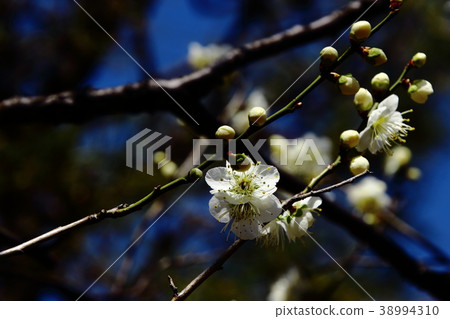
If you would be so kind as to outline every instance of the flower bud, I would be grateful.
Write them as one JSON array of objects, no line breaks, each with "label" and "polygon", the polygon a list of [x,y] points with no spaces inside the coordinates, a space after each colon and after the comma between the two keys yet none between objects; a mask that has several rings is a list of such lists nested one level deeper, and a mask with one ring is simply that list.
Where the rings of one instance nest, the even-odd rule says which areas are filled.
[{"label": "flower bud", "polygon": [[320,53],[321,59],[321,65],[324,66],[331,66],[337,60],[339,55],[337,50],[334,48],[330,46],[326,46],[328,47],[323,48]]},{"label": "flower bud", "polygon": [[360,88],[359,83],[353,76],[349,75],[341,75],[338,80],[338,87],[342,94],[347,95],[353,95],[357,93]]},{"label": "flower bud", "polygon": [[351,172],[353,175],[357,175],[362,173],[366,171],[370,168],[370,164],[368,160],[365,157],[361,156],[355,156],[350,162],[349,168]]},{"label": "flower bud", "polygon": [[253,107],[248,113],[248,117],[250,125],[256,124],[256,125],[260,126],[264,124],[265,123],[267,114],[265,109],[261,107]]},{"label": "flower bud", "polygon": [[230,140],[228,139],[233,139],[235,135],[235,132],[233,128],[229,126],[225,125],[219,127],[215,134],[216,138]]},{"label": "flower bud", "polygon": [[376,66],[382,65],[383,64],[387,62],[387,58],[383,50],[378,48],[371,48],[364,52],[364,60],[370,64]]},{"label": "flower bud", "polygon": [[422,174],[420,169],[416,167],[409,167],[406,173],[406,177],[410,180],[415,181],[420,179]]},{"label": "flower bud", "polygon": [[389,77],[386,73],[382,72],[374,76],[371,81],[372,89],[375,91],[380,92],[384,92],[388,90],[389,89],[390,81]]},{"label": "flower bud", "polygon": [[369,22],[367,21],[358,21],[352,25],[350,32],[350,36],[349,36],[352,41],[359,43],[365,40],[370,37],[371,31],[371,26]]},{"label": "flower bud", "polygon": [[387,176],[392,176],[398,172],[402,167],[404,167],[410,163],[412,156],[412,152],[408,147],[404,146],[397,146],[392,149],[392,155],[386,157],[384,168],[384,171]]},{"label": "flower bud", "polygon": [[232,164],[231,166],[233,170],[239,171],[242,172],[246,171],[251,167],[252,163],[251,159],[244,154],[236,154],[235,157],[236,158],[235,161],[236,164]]},{"label": "flower bud", "polygon": [[408,92],[410,95],[411,99],[417,103],[422,104],[423,104],[427,101],[428,97],[428,95],[432,94],[434,92],[431,83],[425,80],[419,79],[421,80],[415,80],[412,85],[409,86]]},{"label": "flower bud", "polygon": [[399,10],[403,3],[403,0],[390,0],[390,9],[393,10]]},{"label": "flower bud", "polygon": [[354,97],[354,103],[358,111],[362,111],[362,112],[370,110],[373,104],[373,99],[371,94],[367,89],[361,88],[360,88]]},{"label": "flower bud", "polygon": [[347,148],[353,148],[357,146],[359,142],[359,133],[355,130],[347,130],[343,132],[342,132],[340,136],[340,140],[341,144],[342,145]]},{"label": "flower bud", "polygon": [[427,58],[425,54],[421,52],[417,52],[413,57],[411,61],[413,67],[418,68],[422,67],[426,62],[426,58]]},{"label": "flower bud", "polygon": [[198,179],[202,178],[203,174],[203,173],[200,169],[196,168],[193,168],[189,171],[188,176],[188,181],[192,182],[197,180]]}]

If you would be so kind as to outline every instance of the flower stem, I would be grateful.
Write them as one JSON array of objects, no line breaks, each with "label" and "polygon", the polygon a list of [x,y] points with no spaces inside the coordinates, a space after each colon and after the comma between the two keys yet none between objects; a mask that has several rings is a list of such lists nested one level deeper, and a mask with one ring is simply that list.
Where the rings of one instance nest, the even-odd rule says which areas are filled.
[{"label": "flower stem", "polygon": [[307,186],[301,193],[302,194],[309,192],[325,177],[334,171],[341,163],[341,156],[339,155],[332,164],[328,165],[320,174],[313,178],[309,184]]}]

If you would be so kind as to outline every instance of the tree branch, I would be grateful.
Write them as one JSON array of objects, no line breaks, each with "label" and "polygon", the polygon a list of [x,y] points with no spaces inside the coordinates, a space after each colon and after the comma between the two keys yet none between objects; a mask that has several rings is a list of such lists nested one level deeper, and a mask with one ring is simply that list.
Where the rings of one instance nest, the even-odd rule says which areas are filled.
[{"label": "tree branch", "polygon": [[[348,6],[319,19],[305,26],[297,25],[283,32],[247,44],[240,48],[234,49],[214,65],[181,77],[168,80],[159,79],[160,88],[154,81],[147,81],[103,89],[84,88],[79,90],[63,92],[46,96],[22,97],[13,97],[0,102],[0,124],[10,124],[32,122],[47,122],[54,123],[83,121],[111,114],[126,114],[144,112],[151,112],[155,110],[169,110],[180,116],[188,122],[192,121],[161,88],[161,87],[186,109],[188,113],[195,114],[200,125],[210,127],[211,118],[196,101],[208,93],[221,82],[224,76],[246,65],[280,53],[305,43],[333,34],[351,23],[375,1],[373,0],[352,1]],[[370,13],[376,13],[379,9],[387,8],[388,0],[380,0],[373,7]]]},{"label": "tree branch", "polygon": [[104,209],[97,213],[89,215],[72,223],[54,229],[30,240],[14,247],[4,250],[0,252],[0,259],[4,257],[10,256],[22,253],[27,249],[29,249],[41,243],[79,228],[86,225],[95,224],[107,218],[116,218],[123,217],[141,209],[141,208],[161,195],[183,184],[189,183],[186,176],[184,176],[173,181],[161,187],[155,187],[153,191],[143,198],[131,205],[123,204],[108,210],[104,210]]}]

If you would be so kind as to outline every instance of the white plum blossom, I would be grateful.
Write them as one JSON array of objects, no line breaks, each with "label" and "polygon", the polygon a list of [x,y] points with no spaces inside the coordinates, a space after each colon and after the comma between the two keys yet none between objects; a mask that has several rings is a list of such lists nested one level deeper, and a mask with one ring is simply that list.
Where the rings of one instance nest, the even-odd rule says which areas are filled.
[{"label": "white plum blossom", "polygon": [[188,49],[188,55],[187,59],[189,64],[196,69],[200,69],[208,66],[212,64],[217,60],[227,53],[227,52],[231,50],[231,46],[225,45],[211,44],[204,46],[197,42],[190,42]]},{"label": "white plum blossom", "polygon": [[370,112],[366,128],[360,133],[360,139],[359,144],[356,149],[361,152],[367,149],[374,154],[381,150],[390,153],[390,148],[396,141],[405,142],[404,137],[406,137],[409,131],[415,129],[403,122],[408,121],[402,117],[402,113],[396,111],[398,106],[399,100],[398,95],[392,94],[381,102],[378,107]]},{"label": "white plum blossom", "polygon": [[[357,184],[351,185],[346,188],[346,191],[349,202],[359,211],[363,213],[371,214],[375,215],[383,211],[389,206],[391,202],[391,198],[386,194],[387,187],[386,183],[374,177],[370,176],[365,178]],[[368,220],[371,218],[367,216]]]},{"label": "white plum blossom", "polygon": [[289,242],[294,241],[299,238],[303,237],[314,222],[314,218],[311,212],[320,211],[319,207],[323,201],[318,197],[309,197],[296,202],[291,206],[296,210],[293,212],[285,211],[284,213],[266,225],[261,231],[261,236],[260,240],[263,242],[264,246],[277,246],[281,243],[284,244],[284,235],[288,238]]},{"label": "white plum blossom", "polygon": [[285,170],[307,182],[322,172],[326,165],[332,161],[332,149],[333,145],[331,140],[326,136],[318,136],[314,133],[309,132],[296,139],[287,139],[281,135],[272,135],[270,138],[271,159]]},{"label": "white plum blossom", "polygon": [[214,194],[209,203],[210,214],[219,222],[226,223],[224,229],[231,223],[231,232],[241,239],[248,240],[254,239],[258,236],[264,224],[273,220],[281,213],[282,209],[279,199],[272,194],[276,191],[276,184],[279,179],[279,172],[275,167],[252,162],[248,169],[244,171],[234,170],[227,160],[226,167],[218,167],[210,169],[207,173],[205,179],[207,183],[212,189],[211,193]]}]

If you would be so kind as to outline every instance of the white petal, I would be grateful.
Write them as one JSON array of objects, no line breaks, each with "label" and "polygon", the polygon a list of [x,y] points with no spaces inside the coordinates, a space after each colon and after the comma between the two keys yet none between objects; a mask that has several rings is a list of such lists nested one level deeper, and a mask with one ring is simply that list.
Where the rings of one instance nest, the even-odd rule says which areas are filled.
[{"label": "white petal", "polygon": [[280,178],[278,170],[273,166],[267,165],[258,165],[254,171],[253,173],[256,175],[256,182],[263,188],[267,191],[269,191],[273,189],[272,194],[276,189],[275,185],[278,182]]},{"label": "white petal", "polygon": [[230,205],[225,201],[221,200],[215,196],[213,196],[209,202],[209,209],[212,216],[219,222],[224,223],[228,223],[230,220]]},{"label": "white petal", "polygon": [[206,173],[205,180],[210,187],[214,190],[226,190],[230,188],[230,184],[232,178],[228,171],[225,167],[216,167],[211,169]]},{"label": "white petal", "polygon": [[322,203],[322,199],[319,197],[314,196],[306,198],[306,203],[309,208],[314,209],[318,208]]},{"label": "white petal", "polygon": [[369,128],[383,115],[381,114],[387,110],[385,107],[379,107],[376,109],[371,111],[369,115],[367,126],[366,128]]},{"label": "white petal", "polygon": [[398,107],[399,99],[397,95],[393,94],[386,98],[379,104],[379,108],[384,107],[386,107],[390,112],[389,114],[395,111],[396,111],[397,107]]},{"label": "white petal", "polygon": [[256,218],[260,221],[264,223],[269,222],[279,216],[282,211],[282,207],[281,203],[277,197],[273,195],[270,195],[264,198],[258,198],[256,197],[252,198],[251,203],[259,209],[260,215]]},{"label": "white petal", "polygon": [[249,240],[254,239],[259,236],[262,226],[257,220],[252,220],[248,219],[246,220],[242,220],[238,222],[233,222],[231,229],[232,232],[241,239],[245,240]]},{"label": "white petal", "polygon": [[369,147],[369,145],[371,138],[372,130],[370,127],[366,127],[361,133],[360,131],[360,138],[358,146],[356,147],[357,151],[361,152],[365,150]]}]

